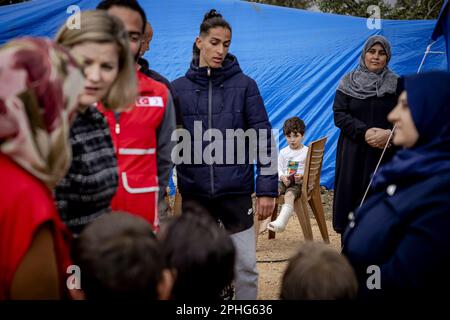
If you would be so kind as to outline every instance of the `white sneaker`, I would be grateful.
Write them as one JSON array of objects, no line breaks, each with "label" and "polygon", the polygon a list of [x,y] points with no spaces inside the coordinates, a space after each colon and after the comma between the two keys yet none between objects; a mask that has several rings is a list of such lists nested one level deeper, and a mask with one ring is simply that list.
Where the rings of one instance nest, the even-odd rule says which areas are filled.
[{"label": "white sneaker", "polygon": [[290,217],[293,215],[293,206],[289,204],[283,204],[279,215],[275,221],[269,223],[267,227],[267,229],[268,229],[274,232],[283,232],[285,229]]}]

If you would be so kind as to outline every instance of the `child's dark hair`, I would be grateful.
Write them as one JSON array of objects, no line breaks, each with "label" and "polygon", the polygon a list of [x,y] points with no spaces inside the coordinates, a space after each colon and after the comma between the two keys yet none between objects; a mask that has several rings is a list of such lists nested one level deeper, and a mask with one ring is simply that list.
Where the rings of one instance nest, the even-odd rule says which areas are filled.
[{"label": "child's dark hair", "polygon": [[[231,31],[232,33],[232,29],[230,25],[223,17],[223,16],[214,9],[211,9],[210,11],[205,14],[202,22],[200,26],[200,30],[199,34],[204,35],[208,34],[210,29],[212,28],[221,27],[225,28]],[[193,58],[196,59],[199,55],[199,50],[194,41],[193,52]]]},{"label": "child's dark hair", "polygon": [[114,212],[100,217],[86,227],[76,240],[72,249],[72,256],[75,264],[79,266],[81,271],[81,288],[84,292],[87,300],[132,300],[137,299],[158,300],[157,286],[161,279],[164,264],[162,252],[150,225],[142,218],[126,213]]},{"label": "child's dark hair", "polygon": [[114,6],[123,7],[130,9],[139,13],[143,22],[143,26],[142,33],[144,33],[147,20],[145,12],[138,2],[135,0],[103,0],[98,4],[96,9],[103,10],[107,10]]},{"label": "child's dark hair", "polygon": [[286,136],[292,133],[299,133],[304,136],[306,128],[304,121],[302,120],[298,117],[294,117],[287,119],[284,123],[283,128],[283,132]]},{"label": "child's dark hair", "polygon": [[296,255],[291,258],[282,279],[280,298],[284,300],[332,300],[351,299],[356,298],[358,287],[357,279],[354,270],[346,258],[334,249],[322,243],[310,242],[306,242],[299,250]]},{"label": "child's dark hair", "polygon": [[189,209],[189,211],[183,210],[183,215],[176,218],[165,228],[161,238],[167,268],[176,270],[176,279],[172,291],[172,298],[176,300],[203,301],[218,302],[221,298],[221,294],[226,286],[230,285],[234,277],[235,249],[231,239],[224,229],[220,229],[217,223],[209,214],[202,210]]}]

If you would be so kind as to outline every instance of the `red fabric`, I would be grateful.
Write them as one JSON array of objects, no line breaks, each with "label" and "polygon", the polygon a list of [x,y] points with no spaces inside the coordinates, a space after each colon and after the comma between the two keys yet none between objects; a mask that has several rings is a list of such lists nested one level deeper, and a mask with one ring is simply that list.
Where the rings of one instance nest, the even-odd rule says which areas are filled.
[{"label": "red fabric", "polygon": [[[129,111],[121,112],[118,123],[113,111],[107,110],[99,103],[98,109],[104,114],[108,122],[118,161],[119,171],[119,186],[115,196],[112,201],[111,206],[113,210],[125,211],[145,218],[154,228],[158,228],[157,208],[158,186],[157,158],[156,154],[157,142],[156,131],[163,119],[167,104],[168,90],[164,85],[146,76],[138,71],[139,94],[134,107]],[[129,154],[142,152],[146,154]],[[148,152],[153,149],[153,153]]]},{"label": "red fabric", "polygon": [[19,166],[7,156],[0,153],[0,174],[1,178],[0,191],[0,300],[8,299],[14,275],[23,258],[30,246],[36,231],[45,223],[49,222],[53,228],[55,251],[60,277],[61,294],[67,297],[66,282],[66,270],[71,263],[69,251],[69,233],[60,220],[55,207],[50,190],[41,182]]}]

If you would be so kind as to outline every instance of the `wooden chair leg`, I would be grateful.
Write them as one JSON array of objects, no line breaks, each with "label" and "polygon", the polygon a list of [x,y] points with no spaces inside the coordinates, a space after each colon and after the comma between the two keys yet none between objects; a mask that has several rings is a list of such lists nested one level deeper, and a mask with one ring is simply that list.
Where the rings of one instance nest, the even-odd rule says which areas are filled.
[{"label": "wooden chair leg", "polygon": [[308,240],[314,241],[313,240],[313,233],[310,220],[309,212],[307,202],[302,196],[301,201],[303,210],[304,218],[305,216],[306,225],[308,232]]},{"label": "wooden chair leg", "polygon": [[[276,220],[278,212],[278,204],[276,204],[273,212],[271,218],[271,222]],[[269,240],[271,239],[275,239],[275,235],[276,233],[272,231],[269,230],[268,234],[268,238]]]},{"label": "wooden chair leg", "polygon": [[305,240],[306,241],[313,241],[313,235],[309,217],[308,214],[307,208],[304,204],[302,200],[303,196],[300,197],[302,198],[297,199],[294,204],[294,209],[297,215]]},{"label": "wooden chair leg", "polygon": [[182,199],[181,194],[180,194],[177,189],[175,196],[174,203],[174,216],[180,216],[182,212]]},{"label": "wooden chair leg", "polygon": [[167,188],[165,196],[165,201],[167,208],[167,210],[169,214],[169,216],[173,216],[174,212],[173,213],[173,209],[170,203],[170,198],[169,193],[170,195],[170,190],[171,189]]},{"label": "wooden chair leg", "polygon": [[315,217],[324,242],[329,243],[329,237],[325,218],[324,213],[322,202],[321,200],[320,189],[316,188],[312,193],[309,202],[310,205]]},{"label": "wooden chair leg", "polygon": [[259,232],[260,227],[261,223],[261,222],[256,214],[254,214],[254,224],[255,240],[255,247],[257,247]]}]

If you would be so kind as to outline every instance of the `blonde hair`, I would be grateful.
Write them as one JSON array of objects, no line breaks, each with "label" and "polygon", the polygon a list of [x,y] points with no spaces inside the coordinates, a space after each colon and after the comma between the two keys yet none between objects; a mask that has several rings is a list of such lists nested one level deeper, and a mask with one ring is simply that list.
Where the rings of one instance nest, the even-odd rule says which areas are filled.
[{"label": "blonde hair", "polygon": [[133,58],[129,48],[128,35],[121,21],[117,18],[109,15],[103,10],[94,10],[81,12],[80,24],[81,28],[77,29],[69,29],[66,24],[61,27],[56,36],[55,41],[69,49],[77,45],[85,42],[108,43],[115,43],[119,49],[119,69],[117,77],[111,87],[106,96],[102,99],[102,103],[108,108],[115,109],[128,106],[134,102],[137,95],[137,82]]}]

